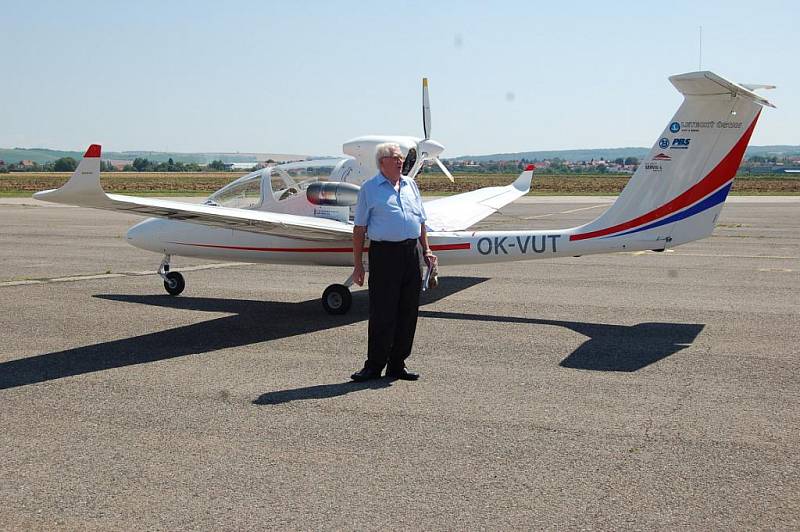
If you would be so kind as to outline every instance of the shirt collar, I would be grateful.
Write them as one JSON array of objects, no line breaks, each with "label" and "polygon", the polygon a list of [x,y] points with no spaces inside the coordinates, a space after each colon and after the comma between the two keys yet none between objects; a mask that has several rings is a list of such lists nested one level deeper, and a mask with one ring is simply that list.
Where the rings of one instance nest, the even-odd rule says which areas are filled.
[{"label": "shirt collar", "polygon": [[[379,172],[379,174],[382,179],[381,184],[386,183],[390,185],[391,186],[393,186],[392,182],[386,176],[381,173],[383,172]],[[401,187],[407,184],[407,178],[405,177],[401,174],[399,181]]]}]

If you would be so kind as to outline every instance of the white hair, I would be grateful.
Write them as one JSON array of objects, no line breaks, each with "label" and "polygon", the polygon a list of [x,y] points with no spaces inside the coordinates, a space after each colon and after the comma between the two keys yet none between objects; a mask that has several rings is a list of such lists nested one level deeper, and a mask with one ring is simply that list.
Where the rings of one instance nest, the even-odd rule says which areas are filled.
[{"label": "white hair", "polygon": [[402,156],[402,151],[398,143],[387,142],[376,145],[375,151],[375,156],[376,166],[380,169],[380,163],[382,158],[392,156],[392,151],[398,150]]}]

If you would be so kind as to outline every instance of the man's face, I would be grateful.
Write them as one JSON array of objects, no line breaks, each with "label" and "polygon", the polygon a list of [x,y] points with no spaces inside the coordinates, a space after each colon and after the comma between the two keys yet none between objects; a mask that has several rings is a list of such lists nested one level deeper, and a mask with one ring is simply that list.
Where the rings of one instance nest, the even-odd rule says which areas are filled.
[{"label": "man's face", "polygon": [[403,165],[403,160],[402,152],[396,148],[392,150],[391,155],[381,158],[380,163],[380,170],[383,175],[392,180],[400,179]]}]

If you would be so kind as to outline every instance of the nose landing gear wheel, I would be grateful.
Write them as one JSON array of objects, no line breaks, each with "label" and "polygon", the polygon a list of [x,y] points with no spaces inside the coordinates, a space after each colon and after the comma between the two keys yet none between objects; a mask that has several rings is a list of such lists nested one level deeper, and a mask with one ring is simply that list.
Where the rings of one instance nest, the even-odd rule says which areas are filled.
[{"label": "nose landing gear wheel", "polygon": [[339,284],[334,284],[327,287],[323,293],[322,298],[322,305],[326,312],[335,315],[341,315],[348,312],[352,303],[352,296],[350,291],[346,286]]},{"label": "nose landing gear wheel", "polygon": [[178,272],[168,272],[165,276],[164,285],[165,289],[170,295],[175,296],[179,295],[183,291],[185,287],[185,281],[182,275]]}]

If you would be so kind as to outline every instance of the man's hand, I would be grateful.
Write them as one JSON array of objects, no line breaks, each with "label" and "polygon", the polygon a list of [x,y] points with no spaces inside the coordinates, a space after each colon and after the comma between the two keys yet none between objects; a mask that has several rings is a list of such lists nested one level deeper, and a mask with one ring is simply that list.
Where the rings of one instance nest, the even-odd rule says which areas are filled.
[{"label": "man's hand", "polygon": [[365,274],[362,257],[366,232],[366,226],[355,225],[353,231],[353,245],[354,259],[353,282],[359,286],[363,286]]},{"label": "man's hand", "polygon": [[365,272],[364,267],[362,262],[356,262],[353,272],[353,282],[359,286],[363,286],[364,281],[365,277]]},{"label": "man's hand", "polygon": [[433,267],[437,265],[438,263],[438,257],[435,256],[430,250],[426,250],[424,254],[424,258],[425,262],[428,267]]}]

